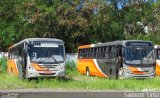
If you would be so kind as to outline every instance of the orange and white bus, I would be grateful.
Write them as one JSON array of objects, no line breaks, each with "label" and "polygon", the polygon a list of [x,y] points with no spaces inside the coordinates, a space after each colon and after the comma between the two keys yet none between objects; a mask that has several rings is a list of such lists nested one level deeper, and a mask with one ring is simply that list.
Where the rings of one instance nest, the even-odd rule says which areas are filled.
[{"label": "orange and white bus", "polygon": [[98,76],[103,77],[107,77],[116,79],[121,78],[128,78],[132,77],[139,78],[154,78],[155,74],[155,53],[153,44],[149,41],[133,40],[124,40],[122,41],[116,41],[104,43],[87,45],[79,46],[78,50],[78,54],[77,67],[78,71],[83,74],[90,75]]},{"label": "orange and white bus", "polygon": [[155,46],[156,56],[156,75],[160,76],[160,45],[155,45],[154,48]]},{"label": "orange and white bus", "polygon": [[28,78],[45,77],[49,77],[56,76],[63,77],[65,74],[66,67],[65,60],[65,49],[63,41],[58,39],[46,38],[28,38],[10,47],[9,46],[8,52],[7,69],[9,73],[13,73],[19,77],[24,78]]}]

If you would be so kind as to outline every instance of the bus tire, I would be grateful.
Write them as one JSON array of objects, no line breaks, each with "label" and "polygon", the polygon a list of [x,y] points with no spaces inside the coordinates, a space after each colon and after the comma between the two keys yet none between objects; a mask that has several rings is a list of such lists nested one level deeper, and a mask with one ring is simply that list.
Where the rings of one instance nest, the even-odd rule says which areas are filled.
[{"label": "bus tire", "polygon": [[13,73],[13,70],[11,66],[10,72]]},{"label": "bus tire", "polygon": [[13,71],[11,66],[10,69],[8,71],[9,74],[13,74]]},{"label": "bus tire", "polygon": [[90,71],[88,67],[86,69],[86,76],[90,76]]}]

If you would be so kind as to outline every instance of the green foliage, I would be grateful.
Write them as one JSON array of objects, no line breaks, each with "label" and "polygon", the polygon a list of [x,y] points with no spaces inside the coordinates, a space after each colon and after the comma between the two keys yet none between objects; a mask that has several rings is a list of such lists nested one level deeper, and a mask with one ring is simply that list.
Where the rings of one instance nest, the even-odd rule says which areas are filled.
[{"label": "green foliage", "polygon": [[0,72],[6,72],[7,68],[7,59],[5,58],[0,58]]},{"label": "green foliage", "polygon": [[160,44],[160,37],[159,39],[160,33],[154,33],[156,34],[150,33],[152,34],[144,34],[130,35],[126,35],[127,37],[127,39],[138,40],[142,40],[151,41],[156,44]]},{"label": "green foliage", "polygon": [[[0,3],[0,33],[0,44],[1,50],[6,51],[9,46],[23,39],[31,37],[42,37],[57,38],[62,39],[65,43],[67,53],[68,52],[75,52],[78,46],[80,45],[100,42],[104,42],[123,39],[140,39],[136,37],[142,36],[140,35],[145,36],[144,30],[144,26],[148,25],[150,30],[149,33],[159,33],[158,29],[160,25],[160,10],[159,12],[160,1],[155,4],[146,3],[138,4],[131,4],[127,6],[120,10],[115,7],[114,4],[109,6],[105,4],[105,0],[94,0],[92,3],[90,0],[86,2],[82,8],[78,10],[77,9],[80,4],[80,1],[74,1],[72,2],[60,0],[46,0],[48,1],[42,0],[1,0]],[[148,36],[151,41],[156,42],[153,37]],[[97,8],[97,13],[93,13],[93,8]]]},{"label": "green foliage", "polygon": [[76,69],[76,65],[74,61],[68,62],[70,61],[66,62],[66,69],[75,70]]}]

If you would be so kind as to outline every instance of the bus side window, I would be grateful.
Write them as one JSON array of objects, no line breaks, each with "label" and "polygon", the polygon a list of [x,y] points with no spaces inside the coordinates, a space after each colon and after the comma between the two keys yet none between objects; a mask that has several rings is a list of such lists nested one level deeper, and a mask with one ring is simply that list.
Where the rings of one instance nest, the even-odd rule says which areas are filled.
[{"label": "bus side window", "polygon": [[109,47],[104,47],[106,48],[105,51],[105,58],[107,58],[108,60],[109,56]]},{"label": "bus side window", "polygon": [[160,59],[160,49],[157,49],[157,58]]},{"label": "bus side window", "polygon": [[82,56],[81,50],[80,48],[78,51],[78,58],[82,58],[82,57],[81,54]]}]

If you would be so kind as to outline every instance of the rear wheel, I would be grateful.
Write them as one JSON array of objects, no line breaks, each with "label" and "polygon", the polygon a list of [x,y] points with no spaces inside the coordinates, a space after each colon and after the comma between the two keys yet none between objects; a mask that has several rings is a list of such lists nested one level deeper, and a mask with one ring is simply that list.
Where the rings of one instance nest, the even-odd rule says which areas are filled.
[{"label": "rear wheel", "polygon": [[90,76],[90,71],[88,67],[86,69],[86,75],[89,76]]},{"label": "rear wheel", "polygon": [[13,70],[11,66],[10,70],[9,74],[10,72],[10,74],[13,73]]}]

